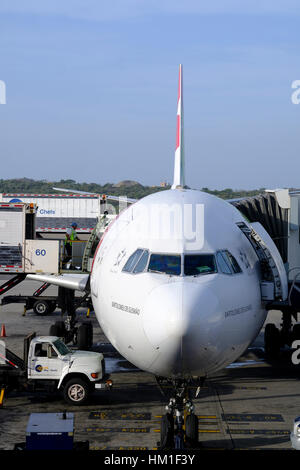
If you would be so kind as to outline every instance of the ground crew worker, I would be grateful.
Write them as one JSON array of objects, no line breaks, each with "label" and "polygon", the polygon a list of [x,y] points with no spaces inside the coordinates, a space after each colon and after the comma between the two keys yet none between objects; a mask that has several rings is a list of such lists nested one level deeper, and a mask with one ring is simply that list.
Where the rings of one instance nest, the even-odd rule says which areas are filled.
[{"label": "ground crew worker", "polygon": [[66,230],[65,242],[65,246],[67,254],[70,258],[72,255],[72,242],[79,239],[76,232],[77,225],[74,221],[74,223],[72,223],[71,227]]}]

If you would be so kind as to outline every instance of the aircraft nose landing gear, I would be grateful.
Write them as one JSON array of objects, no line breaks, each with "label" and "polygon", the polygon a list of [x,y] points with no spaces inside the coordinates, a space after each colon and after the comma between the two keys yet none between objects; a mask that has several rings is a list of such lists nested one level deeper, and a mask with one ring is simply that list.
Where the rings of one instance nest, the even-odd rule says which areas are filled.
[{"label": "aircraft nose landing gear", "polygon": [[175,397],[170,398],[169,404],[166,407],[167,413],[162,416],[160,429],[161,437],[160,443],[159,445],[160,449],[187,449],[196,448],[199,446],[198,439],[198,418],[194,413],[194,407],[192,401],[188,396],[188,383],[185,381],[177,381],[173,383],[175,392]]}]

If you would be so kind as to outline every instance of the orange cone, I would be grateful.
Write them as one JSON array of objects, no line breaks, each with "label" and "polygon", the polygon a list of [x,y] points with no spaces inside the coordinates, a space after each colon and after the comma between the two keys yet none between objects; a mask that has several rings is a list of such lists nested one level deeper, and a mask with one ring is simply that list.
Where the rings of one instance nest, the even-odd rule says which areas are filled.
[{"label": "orange cone", "polygon": [[6,325],[2,324],[1,333],[0,337],[6,337],[6,333],[5,326]]}]

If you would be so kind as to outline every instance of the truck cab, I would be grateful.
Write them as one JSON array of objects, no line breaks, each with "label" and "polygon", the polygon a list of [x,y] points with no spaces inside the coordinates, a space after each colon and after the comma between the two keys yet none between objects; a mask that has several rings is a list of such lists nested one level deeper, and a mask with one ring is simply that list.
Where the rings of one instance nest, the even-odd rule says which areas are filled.
[{"label": "truck cab", "polygon": [[62,340],[56,337],[44,336],[46,337],[38,337],[31,342],[28,358],[27,370],[28,372],[28,378],[49,379],[59,380],[61,376],[63,369],[69,369],[69,358],[71,354],[71,350],[64,344]]},{"label": "truck cab", "polygon": [[66,401],[73,404],[82,404],[87,401],[91,391],[95,388],[111,388],[111,381],[105,381],[105,370],[103,354],[95,352],[85,351],[73,351],[59,338],[55,336],[39,336],[34,338],[30,341],[27,357],[27,376],[28,380],[39,381],[50,381],[55,383],[57,389],[62,390]]}]

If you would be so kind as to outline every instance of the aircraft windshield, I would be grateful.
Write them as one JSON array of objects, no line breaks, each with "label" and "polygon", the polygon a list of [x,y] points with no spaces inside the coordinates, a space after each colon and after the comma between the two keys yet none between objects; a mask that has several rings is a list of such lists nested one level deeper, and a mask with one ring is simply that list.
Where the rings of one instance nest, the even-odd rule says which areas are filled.
[{"label": "aircraft windshield", "polygon": [[232,254],[227,250],[222,250],[217,252],[217,261],[219,268],[220,272],[224,274],[234,274],[241,273],[242,271],[238,263]]},{"label": "aircraft windshield", "polygon": [[215,259],[214,255],[204,254],[197,254],[195,255],[185,255],[184,260],[184,274],[187,276],[195,276],[203,274],[214,273],[217,271],[216,266]]},{"label": "aircraft windshield", "polygon": [[146,271],[178,276],[182,275],[187,276],[196,276],[220,272],[226,274],[231,274],[240,273],[241,270],[236,260],[228,250],[223,250],[219,251],[215,254],[206,254],[202,253],[186,255],[174,254],[149,253],[148,249],[139,248],[129,257],[122,270],[124,272],[136,274],[146,272]]},{"label": "aircraft windshield", "polygon": [[141,249],[137,249],[129,258],[122,270],[123,272],[132,273],[140,273],[144,271],[147,265],[149,256],[149,251],[145,249],[145,250]]},{"label": "aircraft windshield", "polygon": [[124,267],[123,266],[123,271],[126,272],[132,272],[132,271],[139,260],[143,252],[143,250],[141,249],[137,249],[129,258]]},{"label": "aircraft windshield", "polygon": [[171,275],[181,275],[181,256],[179,255],[155,254],[151,254],[149,263],[148,267],[148,271],[152,272],[156,272],[163,273]]}]

